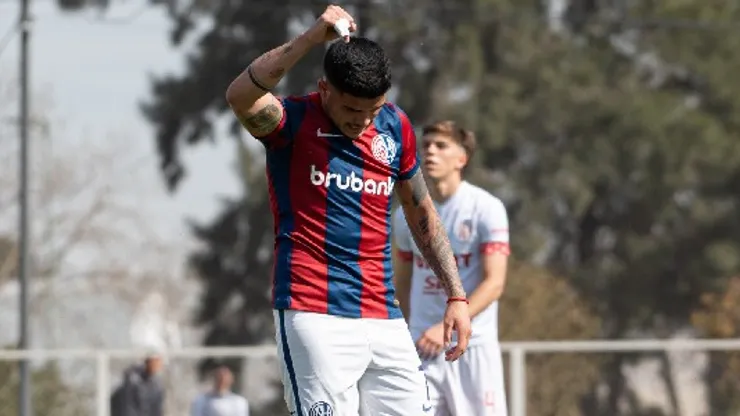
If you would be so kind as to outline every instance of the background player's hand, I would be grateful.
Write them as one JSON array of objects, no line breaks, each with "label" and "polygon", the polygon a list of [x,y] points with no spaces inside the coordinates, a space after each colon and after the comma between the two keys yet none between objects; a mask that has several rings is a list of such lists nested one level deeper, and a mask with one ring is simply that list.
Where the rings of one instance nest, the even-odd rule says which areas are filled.
[{"label": "background player's hand", "polygon": [[457,332],[457,344],[446,352],[446,361],[456,361],[466,350],[472,333],[470,316],[467,303],[457,301],[449,303],[445,312],[443,323],[444,325],[444,339],[445,345],[449,345],[452,339],[453,330]]},{"label": "background player's hand", "polygon": [[[349,23],[349,33],[357,31],[357,27],[352,16],[339,6],[333,5],[329,5],[316,22],[305,34],[311,41],[317,44],[327,42],[338,38],[339,36],[333,26],[341,19],[346,19]],[[349,36],[345,37],[345,41],[349,41]]]},{"label": "background player's hand", "polygon": [[441,322],[427,329],[416,343],[417,350],[421,358],[426,359],[431,359],[438,356],[441,353],[445,346],[444,339],[444,326]]}]

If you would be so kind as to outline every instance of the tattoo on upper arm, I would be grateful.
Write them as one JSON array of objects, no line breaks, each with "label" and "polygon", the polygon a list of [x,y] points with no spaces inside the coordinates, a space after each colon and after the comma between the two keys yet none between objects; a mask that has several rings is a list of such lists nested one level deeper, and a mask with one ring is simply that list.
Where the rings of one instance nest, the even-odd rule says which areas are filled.
[{"label": "tattoo on upper arm", "polygon": [[283,116],[281,108],[278,105],[271,103],[255,113],[247,116],[239,116],[239,119],[251,134],[257,137],[265,136],[274,131],[279,126]]}]

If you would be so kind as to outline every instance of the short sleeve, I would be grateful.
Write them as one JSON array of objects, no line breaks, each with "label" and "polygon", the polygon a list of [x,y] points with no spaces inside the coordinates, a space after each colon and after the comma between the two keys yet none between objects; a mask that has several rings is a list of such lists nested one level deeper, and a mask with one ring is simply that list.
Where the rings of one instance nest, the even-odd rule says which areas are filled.
[{"label": "short sleeve", "polygon": [[305,97],[278,97],[283,109],[282,118],[279,125],[274,131],[263,137],[254,137],[263,144],[268,151],[277,150],[283,148],[292,142],[304,115],[307,101]]},{"label": "short sleeve", "polygon": [[417,149],[417,139],[412,125],[406,114],[399,108],[396,109],[400,122],[401,150],[399,176],[399,180],[408,180],[416,173],[420,165],[419,155]]},{"label": "short sleeve", "polygon": [[483,254],[491,254],[498,253],[506,255],[510,255],[509,238],[509,228],[507,211],[503,203],[498,198],[492,197],[486,203],[482,204],[483,209],[479,211],[478,226],[478,233],[480,240],[480,252]]},{"label": "short sleeve", "polygon": [[396,210],[393,215],[392,231],[394,242],[402,259],[406,261],[410,261],[413,259],[413,255],[411,243],[412,243],[411,238],[410,231],[407,225],[405,215],[403,209],[399,207]]}]

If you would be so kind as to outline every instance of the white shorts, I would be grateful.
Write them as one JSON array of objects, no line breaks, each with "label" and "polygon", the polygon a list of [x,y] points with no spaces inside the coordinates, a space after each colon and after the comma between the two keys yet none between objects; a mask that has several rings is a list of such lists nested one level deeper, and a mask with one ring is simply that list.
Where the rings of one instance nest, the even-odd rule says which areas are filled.
[{"label": "white shorts", "polygon": [[427,384],[411,335],[403,319],[354,319],[323,314],[285,310],[274,311],[279,362],[288,410],[295,416],[424,416],[430,408]]},{"label": "white shorts", "polygon": [[467,350],[456,362],[447,362],[442,353],[436,358],[427,361],[423,364],[429,385],[431,403],[434,409],[429,416],[507,416],[507,409],[501,353],[498,343],[485,343],[470,346]]}]

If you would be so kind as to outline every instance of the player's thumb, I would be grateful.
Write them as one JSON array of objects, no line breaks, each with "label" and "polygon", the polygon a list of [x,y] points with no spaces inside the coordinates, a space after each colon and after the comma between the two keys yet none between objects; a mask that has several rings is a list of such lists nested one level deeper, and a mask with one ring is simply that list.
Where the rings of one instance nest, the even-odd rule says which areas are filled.
[{"label": "player's thumb", "polygon": [[444,340],[445,346],[447,346],[451,343],[452,339],[453,326],[450,322],[446,321],[444,323]]}]

